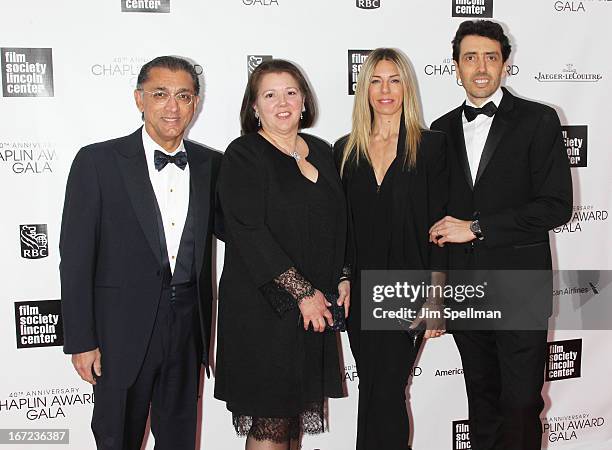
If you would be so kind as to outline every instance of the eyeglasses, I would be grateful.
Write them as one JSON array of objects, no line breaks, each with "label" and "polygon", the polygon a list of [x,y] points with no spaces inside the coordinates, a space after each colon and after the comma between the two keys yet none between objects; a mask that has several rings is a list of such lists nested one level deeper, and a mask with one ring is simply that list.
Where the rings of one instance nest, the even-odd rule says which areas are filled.
[{"label": "eyeglasses", "polygon": [[148,93],[151,97],[154,103],[161,105],[166,104],[169,100],[172,95],[178,104],[185,106],[187,106],[191,104],[195,95],[187,92],[179,92],[173,95],[165,91],[160,90],[152,91],[148,91],[143,89],[139,89],[140,91]]}]

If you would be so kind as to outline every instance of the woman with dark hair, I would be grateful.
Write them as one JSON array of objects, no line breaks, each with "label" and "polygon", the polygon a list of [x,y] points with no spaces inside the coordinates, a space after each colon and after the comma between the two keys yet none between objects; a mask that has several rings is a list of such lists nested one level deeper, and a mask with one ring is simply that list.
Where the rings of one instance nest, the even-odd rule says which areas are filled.
[{"label": "woman with dark hair", "polygon": [[[246,449],[284,450],[298,448],[300,433],[321,433],[324,428],[323,405],[325,397],[342,397],[343,393],[335,327],[349,312],[349,282],[343,276],[345,249],[346,213],[343,191],[333,160],[330,146],[319,138],[298,131],[313,124],[316,114],[314,96],[304,76],[294,64],[283,60],[270,60],[258,65],[248,80],[240,115],[243,135],[232,142],[226,150],[219,177],[218,191],[225,222],[225,261],[219,289],[219,311],[215,397],[226,401],[238,434],[247,436]],[[334,307],[336,321],[328,308]]]},{"label": "woman with dark hair", "polygon": [[[431,273],[429,282],[435,285],[442,283],[447,262],[445,250],[429,243],[428,228],[440,217],[444,217],[448,186],[444,134],[423,129],[415,82],[407,58],[396,49],[379,48],[370,53],[359,74],[354,101],[352,132],[335,143],[334,150],[346,195],[349,213],[348,259],[353,269],[353,306],[348,325],[350,342],[359,375],[359,398],[357,444],[358,450],[406,450],[409,446],[409,426],[405,392],[409,376],[423,338],[436,337],[444,333],[443,321],[428,320],[426,331],[416,331],[422,320],[416,319],[408,330],[374,331],[361,330],[361,270],[410,270]],[[435,310],[440,307],[439,299],[430,298],[424,307]]]}]

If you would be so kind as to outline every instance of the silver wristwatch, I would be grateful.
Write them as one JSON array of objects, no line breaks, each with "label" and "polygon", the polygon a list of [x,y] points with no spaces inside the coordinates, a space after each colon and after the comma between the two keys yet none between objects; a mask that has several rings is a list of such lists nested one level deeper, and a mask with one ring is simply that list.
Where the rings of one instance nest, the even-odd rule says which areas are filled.
[{"label": "silver wristwatch", "polygon": [[470,231],[475,235],[477,239],[482,240],[484,239],[484,237],[481,230],[480,224],[478,219],[474,220],[470,223]]}]

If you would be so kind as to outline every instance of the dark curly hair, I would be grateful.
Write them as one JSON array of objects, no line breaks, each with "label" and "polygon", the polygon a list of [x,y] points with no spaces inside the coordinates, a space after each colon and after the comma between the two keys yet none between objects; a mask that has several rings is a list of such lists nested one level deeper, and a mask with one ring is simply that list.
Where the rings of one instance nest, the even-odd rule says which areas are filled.
[{"label": "dark curly hair", "polygon": [[495,22],[487,20],[481,20],[473,21],[469,20],[461,23],[452,42],[453,60],[458,62],[460,55],[460,44],[464,37],[472,35],[482,36],[499,42],[501,47],[501,51],[503,62],[507,61],[511,52],[511,46],[508,38],[499,24]]}]

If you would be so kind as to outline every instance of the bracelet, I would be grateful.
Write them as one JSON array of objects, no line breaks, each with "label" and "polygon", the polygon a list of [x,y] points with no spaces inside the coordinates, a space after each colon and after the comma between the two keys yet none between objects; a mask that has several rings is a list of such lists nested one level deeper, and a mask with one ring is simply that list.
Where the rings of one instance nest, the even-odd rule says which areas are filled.
[{"label": "bracelet", "polygon": [[339,283],[343,281],[348,280],[350,281],[351,277],[351,267],[349,266],[344,266],[342,269],[340,278],[339,279]]}]

